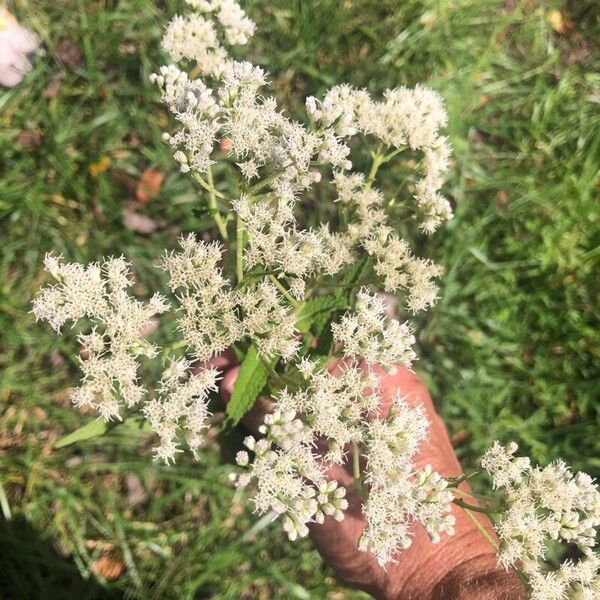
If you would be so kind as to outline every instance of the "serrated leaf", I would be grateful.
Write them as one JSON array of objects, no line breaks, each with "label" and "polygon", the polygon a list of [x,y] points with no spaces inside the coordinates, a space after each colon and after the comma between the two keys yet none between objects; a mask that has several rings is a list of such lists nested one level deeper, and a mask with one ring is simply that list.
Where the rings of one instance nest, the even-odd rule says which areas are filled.
[{"label": "serrated leaf", "polygon": [[61,448],[72,444],[78,442],[94,438],[104,434],[107,429],[107,423],[99,419],[98,418],[97,420],[91,421],[67,435],[59,439],[55,444],[55,448]]},{"label": "serrated leaf", "polygon": [[[365,255],[361,260],[350,266],[344,273],[342,279],[342,283],[347,286],[355,284],[362,279],[364,280],[368,274],[371,268],[372,262],[371,258]],[[354,291],[350,288],[345,288],[341,287],[336,291],[336,295],[352,295]]]},{"label": "serrated leaf", "polygon": [[306,302],[299,311],[296,323],[296,328],[302,332],[308,332],[312,327],[318,336],[328,322],[333,311],[340,310],[347,308],[347,302],[345,298],[334,295],[325,295],[316,297]]},{"label": "serrated leaf", "polygon": [[267,369],[261,360],[255,347],[251,346],[248,351],[241,364],[238,376],[235,382],[231,398],[227,404],[226,413],[233,425],[237,424],[253,405],[268,379],[268,373]]}]

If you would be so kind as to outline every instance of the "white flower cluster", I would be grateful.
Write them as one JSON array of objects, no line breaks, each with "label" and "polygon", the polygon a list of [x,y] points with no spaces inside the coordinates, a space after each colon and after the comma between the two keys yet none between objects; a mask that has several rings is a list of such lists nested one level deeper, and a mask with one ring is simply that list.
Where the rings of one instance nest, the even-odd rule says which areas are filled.
[{"label": "white flower cluster", "polygon": [[57,332],[67,322],[75,322],[81,319],[88,319],[94,326],[79,337],[83,350],[80,362],[84,374],[82,385],[72,393],[71,400],[78,407],[90,407],[97,411],[106,420],[121,419],[121,406],[132,407],[143,398],[145,391],[138,381],[138,357],[145,356],[151,358],[157,354],[157,348],[146,341],[143,336],[154,316],[164,312],[169,308],[161,294],[156,294],[145,304],[131,297],[127,291],[132,282],[128,263],[122,258],[106,259],[102,265],[92,263],[86,267],[76,263],[63,263],[59,257],[48,254],[44,262],[46,269],[57,280],[57,284],[46,287],[34,301],[33,312],[38,320],[46,320]]},{"label": "white flower cluster", "polygon": [[197,359],[206,360],[230,347],[233,343],[247,336],[256,344],[258,350],[267,358],[277,355],[288,361],[296,353],[299,343],[293,312],[284,302],[276,287],[267,280],[261,280],[257,284],[233,291],[219,266],[222,258],[222,249],[219,244],[197,241],[193,234],[181,239],[181,252],[170,252],[163,260],[162,267],[170,275],[170,286],[179,301],[181,316],[178,321],[183,337]]},{"label": "white flower cluster", "polygon": [[[260,430],[264,437],[258,440],[251,436],[245,439],[245,446],[254,453],[254,458],[247,472],[237,478],[237,485],[244,488],[254,479],[258,484],[252,500],[257,511],[261,513],[272,511],[278,515],[284,515],[283,527],[291,541],[308,535],[308,522],[322,523],[327,515],[341,521],[344,517],[343,511],[348,507],[345,488],[339,487],[335,480],[326,481],[323,465],[318,462],[312,450],[313,439],[310,431],[296,415],[294,410],[278,410],[266,416]],[[248,452],[240,451],[235,459],[240,466],[247,466],[249,462]]]},{"label": "white flower cluster", "polygon": [[[557,461],[544,468],[531,467],[528,458],[517,458],[513,456],[518,447],[514,442],[503,448],[497,441],[485,454],[481,462],[483,468],[490,474],[494,487],[502,490],[504,501],[507,507],[496,526],[501,543],[499,561],[505,567],[520,567],[527,576],[534,600],[562,600],[566,598],[576,598],[590,600],[600,598],[600,558],[593,551],[600,522],[600,491],[590,476],[581,472],[574,475],[563,462]],[[577,560],[566,560],[556,568],[552,568],[547,553],[552,542],[558,542],[575,547],[582,557]]]},{"label": "white flower cluster", "polygon": [[335,176],[335,184],[339,201],[354,210],[353,218],[349,225],[347,235],[351,244],[361,246],[375,261],[374,270],[381,279],[384,291],[396,293],[402,291],[406,295],[408,308],[414,313],[434,305],[439,290],[433,280],[442,274],[442,268],[430,261],[414,257],[407,242],[399,237],[389,224],[387,214],[383,207],[384,202],[383,195],[359,174],[344,175],[340,173]]},{"label": "white flower cluster", "polygon": [[178,448],[177,440],[179,428],[186,432],[186,440],[190,449],[195,455],[203,440],[202,434],[208,426],[208,416],[207,399],[210,391],[216,391],[219,371],[215,369],[202,369],[192,374],[190,362],[184,359],[173,360],[163,374],[159,388],[159,397],[151,400],[144,405],[143,412],[155,432],[159,435],[160,445],[155,448],[155,458],[162,459],[167,463],[174,460],[175,454],[182,451]]},{"label": "white flower cluster", "polygon": [[227,52],[222,46],[222,42],[231,45],[242,45],[247,43],[254,33],[255,25],[234,0],[187,0],[188,4],[196,11],[184,17],[180,16],[174,17],[167,28],[163,40],[163,46],[174,62],[183,59],[193,60],[202,74],[206,75],[219,72],[227,58]]},{"label": "white flower cluster", "polygon": [[421,408],[408,406],[399,395],[395,400],[386,419],[382,421],[374,420],[369,423],[365,432],[366,480],[369,485],[368,497],[363,509],[368,524],[359,542],[359,549],[372,551],[381,565],[395,561],[399,552],[411,546],[412,525],[417,521],[424,526],[434,544],[439,542],[441,533],[453,534],[455,520],[451,512],[452,494],[447,488],[449,483],[427,465],[421,470],[417,470],[413,461],[421,443],[427,436],[427,420]]},{"label": "white flower cluster", "polygon": [[[419,471],[412,462],[427,432],[427,420],[421,408],[410,407],[397,396],[385,421],[374,418],[381,401],[377,388],[378,378],[370,371],[364,371],[351,364],[336,373],[320,370],[314,362],[305,360],[298,364],[307,384],[293,394],[284,389],[276,398],[277,413],[267,416],[261,431],[267,435],[257,442],[252,438],[245,443],[256,454],[248,472],[240,478],[241,485],[247,485],[252,479],[256,480],[256,492],[252,500],[261,512],[268,510],[287,514],[284,527],[292,539],[309,533],[306,524],[311,521],[322,522],[324,515],[332,514],[338,520],[344,519],[345,503],[337,504],[324,491],[331,488],[335,499],[343,499],[344,489],[335,487],[335,482],[324,483],[323,469],[332,464],[344,464],[351,444],[363,452],[366,463],[364,478],[368,488],[362,509],[368,524],[359,544],[360,550],[373,552],[381,565],[395,560],[399,551],[410,546],[412,525],[418,521],[425,527],[434,543],[439,541],[441,533],[453,533],[454,518],[451,514],[450,507],[453,497],[444,479],[427,466]],[[249,458],[245,452],[237,456],[240,466],[248,466]],[[324,501],[331,505],[323,508]]]},{"label": "white flower cluster", "polygon": [[[79,360],[83,374],[82,385],[72,393],[71,400],[77,408],[89,407],[98,412],[105,420],[122,419],[122,408],[132,408],[146,396],[146,390],[139,382],[139,357],[154,358],[159,350],[144,338],[152,324],[152,317],[167,311],[168,305],[163,297],[156,293],[146,304],[134,299],[127,293],[133,279],[128,264],[123,258],[106,259],[102,265],[92,264],[86,267],[76,263],[64,263],[49,253],[45,260],[46,268],[58,282],[43,289],[34,303],[33,311],[37,319],[48,321],[57,331],[68,321],[74,322],[85,319],[94,326],[78,337],[83,349]],[[173,459],[178,449],[176,439],[179,427],[187,431],[187,442],[193,452],[201,443],[200,435],[207,425],[208,414],[206,399],[209,391],[216,389],[217,371],[209,368],[191,375],[191,364],[185,360],[172,361],[163,374],[158,392],[159,398],[147,400],[142,407],[142,412],[162,442],[155,450],[155,456],[167,462]]]},{"label": "white flower cluster", "polygon": [[453,216],[449,202],[438,192],[444,180],[442,176],[448,168],[450,149],[446,138],[439,135],[438,130],[446,125],[447,117],[440,95],[422,86],[411,89],[403,87],[387,91],[382,101],[373,100],[366,90],[357,90],[345,84],[330,89],[320,103],[314,96],[307,99],[306,106],[310,118],[334,137],[336,145],[344,147],[338,138],[349,138],[358,133],[373,137],[384,145],[402,149],[407,147],[413,150],[422,150],[424,157],[424,176],[416,186],[415,197],[421,229],[427,233],[433,232],[442,223]]},{"label": "white flower cluster", "polygon": [[334,340],[340,344],[344,355],[354,358],[366,360],[369,364],[379,364],[387,369],[391,369],[394,365],[399,364],[409,367],[416,358],[416,354],[412,348],[415,341],[412,329],[407,323],[402,324],[397,319],[390,319],[385,316],[387,306],[380,296],[376,296],[363,288],[358,292],[357,297],[356,309],[354,313],[346,313],[339,322],[331,325]]},{"label": "white flower cluster", "polygon": [[[216,118],[218,107],[210,89],[200,80],[190,80],[186,72],[182,71],[173,65],[161,67],[160,74],[152,74],[151,79],[162,89],[162,99],[180,124],[182,125],[181,129],[172,135],[166,133],[162,136],[175,150],[174,158],[180,163],[182,172],[187,172],[193,169],[200,172],[206,171],[210,163],[209,159],[220,124]],[[186,147],[186,153],[176,148]]]},{"label": "white flower cluster", "polygon": [[[269,361],[268,388],[275,406],[260,428],[261,438],[249,437],[237,460],[246,470],[237,477],[238,486],[255,485],[252,500],[258,512],[280,514],[289,539],[307,536],[309,523],[322,523],[327,516],[342,520],[348,507],[345,488],[328,478],[333,466],[352,466],[366,524],[358,548],[372,552],[381,566],[394,560],[411,544],[413,525],[420,522],[435,543],[443,533],[453,534],[452,494],[445,479],[428,466],[416,468],[416,456],[429,431],[424,410],[395,397],[386,418],[380,418],[382,399],[377,364],[392,372],[396,365],[410,366],[416,357],[412,327],[388,315],[378,289],[403,297],[405,307],[413,313],[430,307],[439,296],[435,280],[443,270],[431,261],[415,257],[397,229],[398,208],[410,211],[422,233],[431,233],[453,216],[449,202],[439,193],[451,154],[446,138],[439,134],[447,119],[440,96],[421,86],[388,90],[380,100],[347,85],[335,86],[322,99],[306,98],[307,125],[284,116],[273,97],[264,95],[266,72],[250,63],[232,60],[225,47],[248,42],[256,27],[234,0],[186,0],[193,12],[173,18],[162,42],[173,61],[185,61],[194,77],[172,63],[151,76],[180,129],[165,135],[183,172],[190,172],[210,196],[209,206],[225,245],[197,240],[192,234],[181,239],[181,250],[167,253],[161,262],[179,304],[178,327],[192,358],[203,362],[232,347],[258,349],[260,360]],[[505,502],[497,528],[501,543],[500,564],[524,569],[536,600],[600,598],[599,562],[592,550],[600,522],[600,492],[590,477],[583,473],[572,474],[561,461],[544,468],[532,468],[528,459],[513,457],[517,447],[494,445],[481,460]],[[147,395],[138,375],[140,356],[154,357],[158,350],[145,339],[151,319],[169,308],[160,294],[143,303],[130,296],[131,272],[123,257],[84,267],[47,255],[44,265],[59,282],[44,289],[34,303],[33,313],[59,331],[65,323],[86,319],[91,327],[81,335],[83,382],[71,397],[76,406],[93,408],[109,421],[140,402]],[[158,435],[155,457],[172,463],[183,442],[196,455],[209,422],[208,394],[216,389],[219,371],[209,367],[194,370],[187,359],[171,359],[153,397],[143,403],[142,412]],[[397,198],[390,199],[374,185],[378,169],[407,149],[418,172],[407,207]],[[322,326],[306,328],[299,321],[313,318],[302,310],[313,300],[334,306],[324,315],[331,322],[348,287],[359,289],[348,296],[357,303],[321,336]],[[315,223],[302,202],[318,184],[318,199],[334,198],[328,223]],[[233,198],[216,188],[211,166],[218,157],[237,178]],[[368,176],[353,171],[354,136],[361,136],[369,147],[373,163]],[[552,543],[568,544],[572,558],[549,570]],[[331,372],[323,366],[340,353],[343,358]],[[235,280],[222,271],[235,261]],[[235,239],[227,224],[236,220]],[[321,357],[321,347],[333,349]]]},{"label": "white flower cluster", "polygon": [[183,59],[194,60],[198,71],[206,78],[202,83],[192,82],[175,66],[164,67],[151,78],[162,88],[163,99],[183,128],[173,135],[167,135],[183,171],[193,169],[202,174],[210,167],[212,153],[218,140],[227,141],[225,146],[247,180],[269,176],[277,201],[282,197],[286,205],[298,193],[322,178],[319,168],[328,165],[337,173],[352,169],[350,138],[359,134],[373,138],[384,147],[392,147],[394,155],[405,148],[422,152],[423,177],[414,185],[415,215],[423,232],[430,233],[452,216],[450,204],[439,192],[449,161],[450,151],[446,138],[438,133],[448,120],[441,99],[435,92],[421,86],[411,89],[402,87],[387,91],[381,101],[373,100],[366,90],[357,90],[345,85],[333,87],[321,102],[312,96],[306,99],[306,110],[311,122],[309,127],[288,119],[277,108],[274,98],[262,96],[260,89],[265,83],[265,72],[249,63],[235,61],[228,57],[219,40],[217,25],[224,26],[228,44],[246,43],[255,27],[232,0],[209,2],[189,2],[197,11],[186,17],[176,16],[168,28],[163,43],[174,62]]},{"label": "white flower cluster", "polygon": [[274,206],[267,201],[258,201],[251,203],[248,197],[243,196],[232,204],[248,234],[248,245],[244,257],[246,266],[250,269],[258,265],[283,273],[300,286],[295,296],[304,297],[304,280],[318,273],[333,275],[352,262],[353,256],[345,237],[339,234],[331,233],[325,224],[315,230],[304,230],[297,227],[294,217],[292,205],[283,198]]}]

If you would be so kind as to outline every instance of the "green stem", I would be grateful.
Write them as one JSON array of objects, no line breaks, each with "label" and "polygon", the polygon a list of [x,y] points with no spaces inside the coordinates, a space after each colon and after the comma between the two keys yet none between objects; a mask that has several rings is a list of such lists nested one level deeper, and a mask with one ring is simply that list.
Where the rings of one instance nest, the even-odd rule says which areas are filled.
[{"label": "green stem", "polygon": [[[211,187],[202,177],[199,173],[193,172],[193,179],[203,188],[207,191],[211,193]],[[225,195],[217,190],[213,188],[214,195],[218,198],[222,199],[226,199]]]},{"label": "green stem", "polygon": [[209,190],[209,206],[214,219],[223,240],[228,241],[228,234],[226,224],[221,215],[217,205],[217,191],[214,186],[213,176],[211,167],[209,164],[207,171],[207,175]]},{"label": "green stem", "polygon": [[453,498],[453,503],[465,510],[473,511],[485,514],[485,515],[489,516],[491,511],[474,505],[469,504],[457,498]]},{"label": "green stem", "polygon": [[367,179],[365,188],[369,189],[376,176],[378,171],[380,167],[385,161],[385,157],[382,153],[382,146],[379,146],[375,152],[371,154],[373,160]]},{"label": "green stem", "polygon": [[239,215],[236,218],[236,268],[237,282],[239,286],[243,280],[244,273],[243,268],[243,257],[244,247],[245,231],[243,223]]},{"label": "green stem", "polygon": [[406,148],[397,148],[385,156],[383,162],[387,163],[388,162],[405,149]]},{"label": "green stem", "polygon": [[250,188],[247,192],[249,196],[253,196],[267,187],[273,183],[285,170],[287,168],[293,164],[291,162],[276,173],[268,177],[254,186]]},{"label": "green stem", "polygon": [[279,290],[282,294],[295,309],[297,309],[300,307],[301,303],[292,296],[289,292],[279,281],[273,274],[269,274],[269,278]]},{"label": "green stem", "polygon": [[463,509],[468,518],[471,520],[481,534],[485,538],[495,551],[497,554],[499,550],[499,547],[497,543],[471,510],[463,507]]},{"label": "green stem", "polygon": [[352,442],[352,456],[353,476],[359,489],[363,488],[362,487],[360,469],[360,448],[357,442]]}]

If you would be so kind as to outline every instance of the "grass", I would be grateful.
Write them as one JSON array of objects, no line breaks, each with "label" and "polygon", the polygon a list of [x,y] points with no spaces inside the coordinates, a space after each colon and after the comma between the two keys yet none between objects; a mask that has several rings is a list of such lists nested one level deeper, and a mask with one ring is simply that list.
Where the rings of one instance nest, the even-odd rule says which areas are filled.
[{"label": "grass", "polygon": [[[131,256],[140,277],[139,294],[160,284],[151,263],[181,232],[208,228],[192,184],[177,172],[160,136],[167,119],[147,78],[161,58],[158,42],[163,22],[179,7],[175,2],[22,0],[11,3],[16,14],[44,37],[46,51],[22,86],[0,93],[0,438],[0,547],[8,560],[0,573],[0,598],[91,597],[174,598],[364,598],[342,586],[307,543],[288,543],[277,527],[252,516],[230,485],[215,442],[208,444],[200,466],[184,461],[168,470],[148,461],[150,441],[144,431],[117,428],[101,439],[56,450],[55,439],[89,420],[69,409],[67,395],[77,376],[71,340],[57,338],[30,319],[30,300],[44,278],[39,269],[44,252],[53,248],[70,259],[88,261],[109,253]],[[450,116],[448,131],[456,154],[448,191],[456,206],[456,217],[446,230],[420,245],[447,268],[438,307],[420,323],[421,371],[429,383],[463,460],[470,466],[492,439],[515,439],[542,464],[561,456],[576,467],[600,474],[598,309],[600,141],[600,30],[595,1],[487,0],[367,0],[363,2],[280,0],[268,3],[246,2],[259,27],[251,57],[271,70],[273,91],[296,114],[304,97],[343,80],[379,92],[392,85],[428,83],[446,98]],[[166,173],[160,194],[145,207],[135,202],[135,185],[147,167]],[[138,234],[123,226],[123,211],[132,209],[156,223],[152,234]],[[383,171],[388,192],[400,189],[399,173]],[[75,46],[81,57],[69,58],[61,38]],[[90,576],[92,569],[114,579]]]}]

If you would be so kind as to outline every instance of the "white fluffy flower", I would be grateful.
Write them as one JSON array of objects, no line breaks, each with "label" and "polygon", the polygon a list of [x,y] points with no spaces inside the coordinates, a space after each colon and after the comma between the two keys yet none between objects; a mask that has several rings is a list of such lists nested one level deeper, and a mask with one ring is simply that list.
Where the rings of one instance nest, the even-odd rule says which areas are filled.
[{"label": "white fluffy flower", "polygon": [[188,445],[195,455],[203,440],[202,434],[208,426],[208,416],[207,399],[210,391],[215,391],[219,372],[214,369],[203,369],[191,374],[191,364],[185,359],[173,360],[164,372],[160,383],[159,396],[145,404],[143,411],[151,426],[160,438],[160,445],[154,448],[155,457],[168,463],[175,460],[175,454],[179,452],[178,437],[180,430],[184,432]]},{"label": "white fluffy flower", "polygon": [[[600,491],[590,476],[581,472],[574,475],[561,460],[543,468],[532,468],[528,459],[513,457],[518,447],[514,442],[503,448],[497,441],[483,456],[482,465],[491,476],[494,487],[501,489],[507,508],[496,525],[501,544],[499,562],[507,568],[521,565],[532,587],[532,597],[539,600],[585,597],[593,597],[598,590],[598,557],[594,555],[592,549],[596,543],[597,530],[600,525]],[[576,546],[584,557],[575,562],[566,560],[558,569],[550,570],[546,554],[551,540],[559,541]]]},{"label": "white fluffy flower", "polygon": [[60,258],[50,254],[45,257],[45,267],[58,282],[43,289],[34,302],[33,312],[38,320],[46,320],[57,332],[66,322],[86,319],[93,325],[87,333],[81,334],[79,338],[84,352],[79,360],[83,373],[82,385],[72,393],[71,400],[77,408],[94,408],[105,420],[120,419],[122,404],[129,408],[138,403],[146,393],[139,382],[138,369],[138,356],[153,357],[158,350],[143,338],[154,316],[166,311],[169,307],[163,297],[156,293],[146,304],[131,297],[127,291],[133,282],[128,263],[122,258],[106,259],[101,266],[94,263],[86,267],[76,263],[63,263]]},{"label": "white fluffy flower", "polygon": [[452,494],[447,488],[446,480],[426,466],[420,471],[415,468],[413,461],[422,441],[426,440],[428,423],[422,407],[409,407],[399,395],[392,405],[388,418],[382,421],[376,420],[369,423],[365,436],[366,456],[367,460],[366,479],[370,486],[368,498],[363,509],[368,523],[359,543],[359,549],[372,551],[381,565],[395,561],[399,552],[411,546],[412,524],[418,521],[424,526],[434,543],[440,541],[440,533],[454,533],[454,518],[451,513]]},{"label": "white fluffy flower", "polygon": [[[251,436],[245,439],[245,444],[254,454],[254,459],[250,465],[248,475],[238,479],[238,484],[245,486],[252,480],[256,480],[256,488],[252,501],[257,511],[261,513],[271,511],[278,515],[283,515],[283,527],[291,541],[306,536],[308,532],[307,524],[311,522],[323,523],[325,516],[332,516],[339,520],[343,519],[343,512],[348,506],[345,496],[345,489],[338,486],[337,481],[326,481],[324,474],[324,470],[312,452],[312,437],[302,421],[297,418],[294,410],[277,411],[266,415],[260,430],[264,437],[257,441]],[[237,461],[240,466],[248,465],[248,456],[246,452],[240,452],[237,457]]]},{"label": "white fluffy flower", "polygon": [[242,336],[242,328],[236,309],[236,298],[221,270],[222,248],[216,243],[198,242],[192,234],[180,240],[181,251],[168,253],[164,258],[161,267],[169,273],[170,280],[169,285],[179,301],[181,314],[178,323],[180,330],[185,341],[199,360],[205,360],[227,349]]},{"label": "white fluffy flower", "polygon": [[407,323],[402,324],[397,319],[390,319],[385,316],[386,306],[382,298],[372,294],[363,288],[358,292],[355,312],[343,315],[339,323],[333,323],[331,327],[334,339],[341,345],[344,355],[359,359],[363,359],[372,364],[379,364],[388,369],[397,364],[409,367],[417,356],[412,348],[415,342],[413,331]]}]

